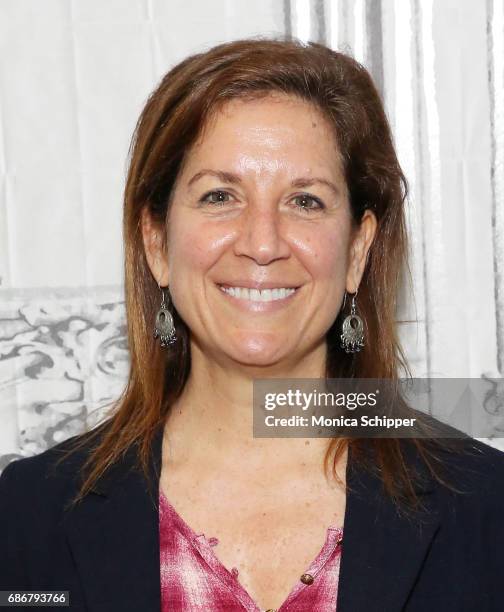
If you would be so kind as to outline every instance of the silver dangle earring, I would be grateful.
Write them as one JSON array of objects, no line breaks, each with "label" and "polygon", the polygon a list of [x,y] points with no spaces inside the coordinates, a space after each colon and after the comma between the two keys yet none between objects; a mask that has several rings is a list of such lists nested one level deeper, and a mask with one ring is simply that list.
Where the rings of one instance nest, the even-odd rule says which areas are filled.
[{"label": "silver dangle earring", "polygon": [[[357,353],[365,346],[364,341],[364,328],[363,321],[360,316],[356,314],[356,306],[355,302],[357,294],[357,290],[352,298],[351,310],[350,314],[345,317],[342,327],[341,340],[341,346],[345,351],[347,353]],[[345,294],[345,298],[344,305],[346,301],[346,291]]]},{"label": "silver dangle earring", "polygon": [[162,294],[162,300],[160,308],[157,313],[155,323],[155,330],[153,336],[156,340],[159,336],[162,348],[166,347],[175,343],[177,339],[177,337],[172,314],[169,312],[168,307],[165,301],[165,289],[158,284],[159,288]]}]

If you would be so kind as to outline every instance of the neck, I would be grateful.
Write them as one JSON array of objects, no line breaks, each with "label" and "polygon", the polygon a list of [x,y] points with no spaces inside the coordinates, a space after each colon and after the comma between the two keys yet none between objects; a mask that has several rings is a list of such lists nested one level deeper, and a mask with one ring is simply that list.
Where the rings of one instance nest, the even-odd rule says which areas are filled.
[{"label": "neck", "polygon": [[253,381],[257,378],[325,378],[326,344],[321,345],[296,364],[278,364],[273,367],[259,367],[227,362],[214,356],[209,356],[194,343],[191,347],[191,373],[182,394],[172,407],[165,426],[165,436],[169,448],[170,460],[177,463],[188,462],[205,465],[228,466],[235,461],[243,466],[244,460],[251,470],[261,466],[276,467],[282,471],[286,467],[322,465],[329,440],[325,438],[253,438]]}]

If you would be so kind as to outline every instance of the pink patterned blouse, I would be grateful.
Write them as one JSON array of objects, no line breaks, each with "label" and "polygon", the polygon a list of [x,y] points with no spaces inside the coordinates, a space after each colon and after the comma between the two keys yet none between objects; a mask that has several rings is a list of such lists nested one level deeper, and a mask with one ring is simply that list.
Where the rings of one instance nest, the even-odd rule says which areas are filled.
[{"label": "pink patterned blouse", "polygon": [[[229,571],[219,560],[211,549],[219,543],[216,537],[206,538],[204,534],[196,534],[183,520],[160,490],[159,501],[160,563],[162,612],[262,612],[258,606],[238,580],[238,570],[234,567]],[[319,553],[294,586],[284,602],[275,612],[301,612],[317,610],[317,612],[334,612],[336,608],[343,528],[331,526],[327,531],[326,541]]]}]

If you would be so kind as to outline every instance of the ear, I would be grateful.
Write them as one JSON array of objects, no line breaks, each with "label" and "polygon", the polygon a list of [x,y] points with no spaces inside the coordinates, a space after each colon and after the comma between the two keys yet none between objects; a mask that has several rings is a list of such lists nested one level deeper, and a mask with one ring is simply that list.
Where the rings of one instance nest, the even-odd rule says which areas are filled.
[{"label": "ear", "polygon": [[144,207],[141,214],[141,223],[143,242],[147,261],[150,269],[156,281],[160,286],[164,287],[169,284],[168,261],[164,247],[162,229],[152,221],[151,215],[146,207]]},{"label": "ear", "polygon": [[377,220],[375,215],[371,210],[367,209],[362,217],[361,222],[354,235],[350,247],[349,267],[348,268],[346,282],[346,289],[348,293],[355,293],[359,287],[365,268],[368,253],[376,233],[377,225]]}]

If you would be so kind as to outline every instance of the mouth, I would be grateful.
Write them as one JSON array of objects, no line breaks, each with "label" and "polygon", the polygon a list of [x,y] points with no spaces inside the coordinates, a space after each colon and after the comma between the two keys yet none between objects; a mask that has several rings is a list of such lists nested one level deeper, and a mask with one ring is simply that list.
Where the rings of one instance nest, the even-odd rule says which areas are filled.
[{"label": "mouth", "polygon": [[220,290],[230,296],[237,299],[252,302],[263,303],[276,302],[287,299],[296,293],[300,287],[283,287],[281,286],[261,289],[236,286],[232,286],[224,284],[217,284]]}]

